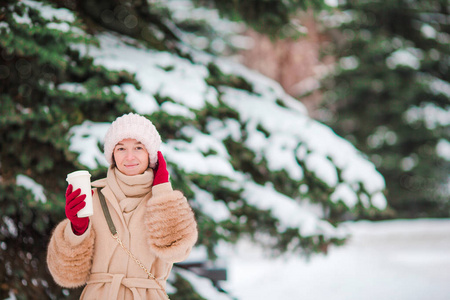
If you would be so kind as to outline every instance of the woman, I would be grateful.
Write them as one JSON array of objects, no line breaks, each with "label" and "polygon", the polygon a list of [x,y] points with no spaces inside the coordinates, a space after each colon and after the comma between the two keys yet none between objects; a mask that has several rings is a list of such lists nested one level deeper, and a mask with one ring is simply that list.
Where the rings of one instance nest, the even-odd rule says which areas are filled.
[{"label": "woman", "polygon": [[[154,126],[149,120],[136,114],[129,114],[118,118],[112,123],[105,137],[104,152],[107,160],[110,164],[106,178],[92,182],[93,194],[94,216],[78,219],[77,212],[84,207],[85,195],[80,195],[80,190],[74,190],[70,184],[66,192],[66,218],[55,228],[49,244],[47,259],[49,269],[56,283],[64,287],[73,288],[86,285],[80,299],[167,299],[165,284],[174,262],[182,261],[188,256],[197,239],[197,227],[193,212],[182,192],[172,190],[165,161],[159,149],[161,138]],[[122,245],[111,234],[106,216],[103,212],[100,199],[103,194],[110,216]]]}]

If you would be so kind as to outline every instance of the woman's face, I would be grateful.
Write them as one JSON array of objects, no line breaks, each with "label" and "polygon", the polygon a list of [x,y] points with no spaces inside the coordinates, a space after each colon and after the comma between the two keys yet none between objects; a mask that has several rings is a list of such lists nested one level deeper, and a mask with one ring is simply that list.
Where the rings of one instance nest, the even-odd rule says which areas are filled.
[{"label": "woman's face", "polygon": [[120,172],[124,174],[129,176],[141,174],[149,167],[149,155],[144,145],[138,141],[134,139],[125,139],[116,144],[113,153],[113,157],[115,161],[116,165]]}]

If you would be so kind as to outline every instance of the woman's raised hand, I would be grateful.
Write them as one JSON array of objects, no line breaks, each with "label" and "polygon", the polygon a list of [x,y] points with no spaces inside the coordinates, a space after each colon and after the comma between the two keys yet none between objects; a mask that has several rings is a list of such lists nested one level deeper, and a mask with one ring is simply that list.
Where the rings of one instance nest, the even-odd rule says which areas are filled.
[{"label": "woman's raised hand", "polygon": [[155,186],[159,184],[169,182],[169,174],[167,168],[166,162],[161,152],[159,150],[157,154],[158,156],[158,162],[155,169],[153,170],[154,174],[153,186]]}]

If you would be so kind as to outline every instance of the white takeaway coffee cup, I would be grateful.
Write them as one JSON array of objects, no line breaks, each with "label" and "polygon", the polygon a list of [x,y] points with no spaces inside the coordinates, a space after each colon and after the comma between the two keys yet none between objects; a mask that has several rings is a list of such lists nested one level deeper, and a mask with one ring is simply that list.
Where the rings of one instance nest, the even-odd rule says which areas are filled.
[{"label": "white takeaway coffee cup", "polygon": [[85,201],[87,205],[77,213],[78,218],[92,216],[93,214],[93,209],[91,189],[91,184],[90,179],[91,175],[88,171],[80,170],[81,171],[76,171],[68,174],[66,180],[67,182],[73,186],[73,191],[79,188],[81,189],[81,193],[86,195]]}]

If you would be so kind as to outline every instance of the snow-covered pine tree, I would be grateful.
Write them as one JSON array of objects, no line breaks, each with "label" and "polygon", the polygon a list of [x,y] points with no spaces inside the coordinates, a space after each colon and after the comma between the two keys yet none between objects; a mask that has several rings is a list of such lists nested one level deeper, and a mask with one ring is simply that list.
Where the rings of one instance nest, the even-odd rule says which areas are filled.
[{"label": "snow-covered pine tree", "polygon": [[[118,116],[131,111],[145,115],[155,123],[164,141],[162,148],[169,165],[173,185],[184,191],[195,211],[201,234],[195,251],[212,260],[216,258],[218,245],[249,237],[275,254],[287,252],[305,255],[325,251],[329,245],[343,243],[347,234],[337,226],[348,211],[376,212],[385,208],[384,180],[371,163],[349,143],[336,135],[327,127],[309,118],[301,104],[285,94],[278,84],[228,59],[192,47],[192,35],[185,30],[188,18],[203,15],[198,19],[215,28],[214,22],[224,22],[215,10],[194,7],[189,1],[177,2],[185,6],[184,17],[177,16],[172,1],[9,1],[0,7],[0,95],[1,99],[0,136],[0,205],[2,213],[0,221],[0,298],[76,299],[81,291],[62,289],[55,285],[47,271],[45,257],[50,231],[64,216],[65,175],[75,169],[88,169],[96,180],[106,174],[106,162],[101,153],[103,138],[109,123]],[[231,299],[229,295],[216,291],[213,286],[189,271],[175,268],[167,289],[174,299]]]},{"label": "snow-covered pine tree", "polygon": [[449,186],[450,156],[450,78],[449,66],[450,54],[449,39],[450,31],[448,2],[439,0],[419,1],[394,0],[390,1],[346,1],[325,19],[332,41],[329,54],[337,56],[337,70],[323,83],[327,98],[324,107],[333,112],[324,115],[332,116],[328,120],[322,119],[338,133],[354,143],[356,147],[368,155],[386,179],[388,201],[395,210],[397,217],[450,217]]}]

